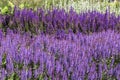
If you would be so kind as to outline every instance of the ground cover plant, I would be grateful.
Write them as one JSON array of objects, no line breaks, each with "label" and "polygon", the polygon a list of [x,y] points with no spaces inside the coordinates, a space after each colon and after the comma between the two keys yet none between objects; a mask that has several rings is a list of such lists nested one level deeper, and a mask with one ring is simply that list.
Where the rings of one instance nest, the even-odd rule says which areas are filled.
[{"label": "ground cover plant", "polygon": [[[61,0],[58,3],[57,0],[47,0],[43,3],[42,0],[27,2],[27,0],[23,0],[19,1],[11,0],[7,1],[3,0],[6,2],[6,5],[0,5],[1,9],[0,20],[0,80],[120,80],[120,17],[118,9],[119,9],[119,3],[112,7],[111,3],[107,3],[107,1],[102,0],[98,2],[94,2],[95,4],[89,1],[89,5],[85,6],[88,2],[88,1],[78,2],[83,0],[74,0],[70,1],[66,0]],[[112,9],[116,9],[118,15],[112,11]],[[89,7],[91,5],[99,5],[93,8],[93,6]],[[97,10],[98,7],[102,9],[101,11]],[[42,3],[46,4],[43,8]],[[87,8],[82,9],[83,5]],[[73,4],[70,6],[71,2]],[[108,9],[106,7],[109,5]],[[39,5],[38,2],[41,2]],[[80,7],[78,5],[81,4]],[[100,5],[97,4],[100,3]],[[81,8],[81,10],[78,9]],[[90,0],[93,1],[95,0]]]},{"label": "ground cover plant", "polygon": [[0,36],[0,41],[1,46],[0,49],[0,67],[1,75],[0,79],[2,80],[6,79],[7,80],[9,79],[14,80],[14,79],[21,80],[50,80],[98,80],[104,80],[108,79],[113,80],[119,80],[120,78],[120,55],[119,57],[120,49],[120,34],[111,30],[103,31],[99,33],[94,33],[91,35],[86,35],[79,33],[77,35],[71,32],[68,33],[70,34],[62,34],[61,36],[61,33],[56,35],[55,34],[51,36],[42,34],[35,36],[31,38],[29,34],[26,34],[22,35],[18,33],[13,33],[13,31],[7,29],[7,33],[8,34],[4,35],[1,29]]},{"label": "ground cover plant", "polygon": [[41,8],[36,11],[35,11],[31,9],[25,9],[21,10],[17,8],[15,8],[14,11],[14,13],[9,15],[1,15],[0,18],[0,22],[1,26],[0,27],[5,31],[8,29],[6,28],[12,29],[14,31],[18,31],[22,33],[27,32],[29,32],[31,34],[38,34],[42,32],[45,33],[53,34],[58,32],[59,31],[65,31],[66,33],[71,29],[74,33],[81,32],[86,34],[90,34],[94,32],[99,32],[105,30],[110,29],[118,31],[120,30],[119,24],[120,26],[120,16],[116,16],[114,13],[110,14],[109,8],[105,13],[101,13],[96,11],[91,11],[80,13],[79,14],[75,12],[73,8],[68,12],[65,11],[65,9],[60,9],[56,8],[52,10],[45,10]]}]

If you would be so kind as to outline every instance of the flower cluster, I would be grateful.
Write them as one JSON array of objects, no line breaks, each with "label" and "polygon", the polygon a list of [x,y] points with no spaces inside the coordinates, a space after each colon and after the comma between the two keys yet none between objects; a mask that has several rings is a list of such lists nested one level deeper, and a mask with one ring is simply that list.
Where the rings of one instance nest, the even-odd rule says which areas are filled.
[{"label": "flower cluster", "polygon": [[36,79],[45,80],[96,80],[107,80],[111,79],[114,80],[115,79],[119,80],[120,78],[120,59],[119,55],[120,51],[120,34],[114,31],[109,30],[100,32],[101,33],[94,33],[91,35],[85,35],[81,33],[74,34],[73,32],[69,32],[68,34],[63,33],[61,34],[65,37],[57,36],[55,34],[51,35],[40,34],[31,38],[30,34],[24,33],[26,34],[22,35],[19,33],[15,33],[9,29],[5,31],[8,33],[5,36],[1,29],[0,32],[0,80],[8,79],[27,80],[38,80]]},{"label": "flower cluster", "polygon": [[0,18],[0,23],[1,27],[6,31],[8,27],[9,28],[15,31],[26,32],[32,33],[33,34],[37,34],[41,32],[48,33],[50,34],[58,32],[59,30],[63,30],[67,33],[70,29],[75,33],[80,32],[87,34],[86,33],[90,34],[88,33],[98,32],[110,29],[115,30],[120,30],[119,25],[120,27],[120,16],[115,16],[115,14],[114,13],[110,14],[109,10],[105,10],[107,11],[104,13],[102,13],[94,11],[91,12],[91,11],[79,13],[79,14],[75,12],[71,7],[71,10],[68,12],[67,12],[63,9],[59,9],[55,8],[52,10],[36,9],[38,10],[34,11],[31,9],[27,9],[19,10],[19,9],[15,7],[13,15],[1,15]]}]

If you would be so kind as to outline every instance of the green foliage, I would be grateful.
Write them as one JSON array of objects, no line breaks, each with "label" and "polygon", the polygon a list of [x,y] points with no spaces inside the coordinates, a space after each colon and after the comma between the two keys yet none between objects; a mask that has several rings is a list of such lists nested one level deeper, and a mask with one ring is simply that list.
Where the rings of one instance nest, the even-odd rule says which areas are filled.
[{"label": "green foliage", "polygon": [[20,78],[18,74],[14,72],[14,74],[13,72],[10,76],[6,77],[6,79],[4,80],[20,80]]},{"label": "green foliage", "polygon": [[9,11],[8,7],[6,5],[1,11],[2,14],[7,14]]},{"label": "green foliage", "polygon": [[8,1],[8,6],[12,7],[13,8],[14,8],[14,4],[12,2]]},{"label": "green foliage", "polygon": [[19,7],[21,9],[22,9],[26,6],[24,4],[20,4]]},{"label": "green foliage", "polygon": [[6,68],[6,59],[7,55],[5,53],[2,57],[2,67],[5,68]]},{"label": "green foliage", "polygon": [[44,80],[44,75],[43,74],[39,75],[40,76],[36,79],[39,80]]},{"label": "green foliage", "polygon": [[6,4],[5,6],[3,2],[3,4],[4,5],[0,6],[1,12],[0,13],[2,14],[6,14],[13,13],[14,8],[14,4],[12,2],[8,1],[5,2]]},{"label": "green foliage", "polygon": [[108,0],[99,1],[91,0],[92,1],[88,0],[70,0],[72,1],[68,0],[44,0],[46,1],[42,0],[30,0],[32,1],[26,0],[0,0],[0,5],[1,13],[4,14],[9,13],[13,13],[13,9],[15,5],[19,7],[20,9],[27,8],[33,8],[35,10],[38,8],[42,7],[43,8],[48,9],[52,9],[54,5],[54,7],[56,7],[63,8],[68,11],[69,9],[70,11],[71,5],[79,14],[79,12],[83,12],[89,10],[96,10],[101,12],[105,12],[108,7],[110,7],[110,11],[112,12],[116,12],[116,14],[119,14],[120,10],[120,2],[116,1],[117,2],[110,2],[109,4]]}]

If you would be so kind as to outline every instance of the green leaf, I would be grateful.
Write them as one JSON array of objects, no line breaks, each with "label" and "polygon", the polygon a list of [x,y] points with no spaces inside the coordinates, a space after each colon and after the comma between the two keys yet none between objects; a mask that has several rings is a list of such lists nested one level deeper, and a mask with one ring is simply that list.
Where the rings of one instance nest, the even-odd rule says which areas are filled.
[{"label": "green leaf", "polygon": [[5,53],[2,57],[2,67],[5,68],[6,68],[6,55]]},{"label": "green leaf", "polygon": [[19,8],[22,9],[26,6],[22,3],[22,4],[19,5]]},{"label": "green leaf", "polygon": [[8,1],[8,6],[12,7],[13,8],[14,8],[14,4],[12,2]]},{"label": "green leaf", "polygon": [[1,11],[2,14],[4,14],[8,13],[9,10],[7,6],[5,6]]}]

